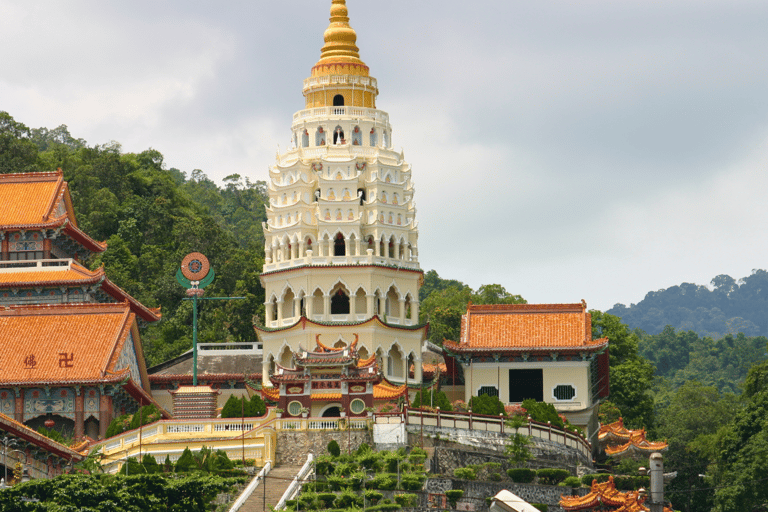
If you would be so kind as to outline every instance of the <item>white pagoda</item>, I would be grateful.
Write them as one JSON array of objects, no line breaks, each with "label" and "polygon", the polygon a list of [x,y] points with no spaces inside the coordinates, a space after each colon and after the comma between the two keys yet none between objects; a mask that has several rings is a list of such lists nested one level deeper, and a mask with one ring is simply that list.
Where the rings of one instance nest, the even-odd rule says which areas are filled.
[{"label": "white pagoda", "polygon": [[[294,357],[319,345],[334,348],[355,347],[361,360],[375,356],[379,370],[390,385],[420,385],[422,377],[421,346],[426,337],[426,325],[419,325],[419,289],[423,276],[418,260],[418,234],[411,169],[401,153],[394,151],[388,113],[376,109],[377,82],[359,56],[355,32],[350,26],[345,0],[332,0],[330,24],[325,33],[321,56],[304,83],[305,108],[293,114],[291,149],[278,155],[276,163],[270,168],[268,219],[264,225],[265,259],[261,280],[265,290],[265,323],[255,327],[264,347],[262,383],[265,388],[271,387],[270,375],[280,368],[295,368]],[[335,414],[342,407],[326,389],[302,385],[300,395],[312,394],[312,415]],[[341,381],[340,393],[350,393]]]}]

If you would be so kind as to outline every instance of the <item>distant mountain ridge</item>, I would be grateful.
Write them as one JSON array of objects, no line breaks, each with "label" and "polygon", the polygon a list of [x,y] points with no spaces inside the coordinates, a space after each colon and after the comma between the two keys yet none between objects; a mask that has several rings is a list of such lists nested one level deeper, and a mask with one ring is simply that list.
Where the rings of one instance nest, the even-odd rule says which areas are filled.
[{"label": "distant mountain ridge", "polygon": [[660,334],[668,324],[673,326],[677,332],[691,330],[702,336],[707,336],[717,339],[727,334],[737,334],[741,332],[748,336],[768,336],[768,271],[757,268],[750,276],[737,280],[727,275],[720,275],[712,279],[710,287],[688,283],[648,293],[643,300],[628,307],[623,304],[616,304],[607,313],[617,316],[632,329],[638,328],[649,334]]}]

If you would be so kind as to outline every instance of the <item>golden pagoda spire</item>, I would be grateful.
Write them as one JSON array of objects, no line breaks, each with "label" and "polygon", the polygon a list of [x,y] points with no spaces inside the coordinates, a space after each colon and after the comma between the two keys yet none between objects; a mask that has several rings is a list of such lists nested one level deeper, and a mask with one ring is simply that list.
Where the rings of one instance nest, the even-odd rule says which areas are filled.
[{"label": "golden pagoda spire", "polygon": [[355,43],[357,38],[356,33],[349,24],[348,12],[345,0],[332,0],[330,15],[330,22],[329,26],[324,33],[324,45],[321,51],[321,57],[318,64],[335,63],[351,63],[364,65],[359,56],[359,50]]},{"label": "golden pagoda spire", "polygon": [[357,36],[355,30],[350,27],[346,0],[332,0],[330,12],[330,23],[324,34],[324,43],[319,60],[312,69],[310,78],[305,80],[303,93],[306,99],[306,108],[312,108],[332,106],[353,106],[369,108],[376,108],[375,102],[378,92],[376,80],[369,75],[369,69],[360,58],[356,42]]}]

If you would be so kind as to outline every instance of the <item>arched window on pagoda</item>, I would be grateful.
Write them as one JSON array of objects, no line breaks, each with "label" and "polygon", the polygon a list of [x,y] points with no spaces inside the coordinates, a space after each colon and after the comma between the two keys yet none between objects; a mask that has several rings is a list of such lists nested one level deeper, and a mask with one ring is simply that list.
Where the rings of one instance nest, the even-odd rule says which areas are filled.
[{"label": "arched window on pagoda", "polygon": [[358,146],[362,145],[362,134],[361,130],[359,126],[355,126],[353,130],[352,139],[352,145]]},{"label": "arched window on pagoda", "polygon": [[361,314],[367,311],[367,299],[365,290],[361,286],[357,291],[355,295],[355,308],[356,314]]},{"label": "arched window on pagoda", "polygon": [[361,189],[363,188],[357,190],[358,196],[360,201],[360,205],[362,206],[366,200],[366,194],[365,189]]},{"label": "arched window on pagoda", "polygon": [[334,145],[339,144],[344,144],[345,142],[344,132],[342,128],[338,126],[334,129],[333,138],[333,143]]},{"label": "arched window on pagoda", "polygon": [[404,363],[405,359],[404,356],[397,346],[393,346],[388,352],[387,363],[387,368],[388,376],[393,378],[402,379],[404,376]]},{"label": "arched window on pagoda", "polygon": [[318,128],[315,135],[315,146],[322,146],[326,144],[326,135],[322,127],[318,127]]},{"label": "arched window on pagoda", "polygon": [[333,101],[333,106],[344,106],[345,104],[343,95],[339,94],[338,94],[334,96]]},{"label": "arched window on pagoda", "polygon": [[350,312],[350,301],[349,297],[342,288],[339,288],[333,295],[331,298],[331,315],[348,315]]},{"label": "arched window on pagoda", "polygon": [[374,128],[372,128],[370,132],[370,146],[373,147],[377,146],[377,134]]},{"label": "arched window on pagoda", "polygon": [[302,135],[302,147],[306,147],[305,148],[309,146],[309,135],[307,130],[304,130],[303,134]]},{"label": "arched window on pagoda", "polygon": [[334,256],[346,256],[346,247],[345,240],[342,234],[338,233],[334,240]]}]

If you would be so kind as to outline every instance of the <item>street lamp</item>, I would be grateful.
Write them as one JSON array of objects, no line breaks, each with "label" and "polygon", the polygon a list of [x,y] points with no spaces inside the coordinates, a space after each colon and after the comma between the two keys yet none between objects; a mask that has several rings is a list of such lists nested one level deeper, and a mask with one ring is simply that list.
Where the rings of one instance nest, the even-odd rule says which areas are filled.
[{"label": "street lamp", "polygon": [[7,474],[7,454],[8,446],[16,446],[16,439],[8,436],[4,436],[0,441],[4,446],[3,458],[4,472],[4,485],[6,486],[8,485]]}]

